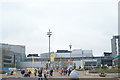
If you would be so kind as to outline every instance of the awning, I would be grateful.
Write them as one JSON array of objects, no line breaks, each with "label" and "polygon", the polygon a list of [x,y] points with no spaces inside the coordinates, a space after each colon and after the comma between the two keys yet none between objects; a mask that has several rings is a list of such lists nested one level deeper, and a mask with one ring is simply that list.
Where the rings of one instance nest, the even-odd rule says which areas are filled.
[{"label": "awning", "polygon": [[120,58],[120,55],[116,56],[115,55],[114,59]]}]

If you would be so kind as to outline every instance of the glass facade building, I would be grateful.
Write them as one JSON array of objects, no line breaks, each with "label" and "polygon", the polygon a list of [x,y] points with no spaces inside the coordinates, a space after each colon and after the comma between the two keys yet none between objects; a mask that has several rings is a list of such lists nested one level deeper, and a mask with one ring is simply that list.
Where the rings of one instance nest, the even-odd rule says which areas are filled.
[{"label": "glass facade building", "polygon": [[26,56],[25,53],[25,46],[17,45],[4,44],[0,44],[0,51],[1,49],[0,53],[1,57],[0,60],[1,58],[0,62],[1,61],[0,65],[2,66],[0,67],[17,67],[17,65],[18,65],[20,61],[25,61]]}]

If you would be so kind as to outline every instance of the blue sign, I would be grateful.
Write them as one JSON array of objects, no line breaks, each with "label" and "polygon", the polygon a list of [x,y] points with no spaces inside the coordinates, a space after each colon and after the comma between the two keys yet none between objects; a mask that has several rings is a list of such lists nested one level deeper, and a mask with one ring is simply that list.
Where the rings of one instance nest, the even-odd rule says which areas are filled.
[{"label": "blue sign", "polygon": [[6,72],[8,72],[9,69],[7,68],[0,68],[0,70],[2,70]]}]

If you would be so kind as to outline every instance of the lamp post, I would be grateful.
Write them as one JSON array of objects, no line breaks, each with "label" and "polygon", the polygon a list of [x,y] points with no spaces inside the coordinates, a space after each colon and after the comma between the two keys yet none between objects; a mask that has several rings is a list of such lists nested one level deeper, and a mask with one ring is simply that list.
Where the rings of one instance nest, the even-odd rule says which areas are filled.
[{"label": "lamp post", "polygon": [[49,38],[49,61],[48,59],[49,63],[49,68],[51,63],[50,60],[50,36],[52,35],[52,31],[51,33],[49,28],[49,32],[47,32],[47,34]]},{"label": "lamp post", "polygon": [[83,55],[83,49],[82,52],[82,61],[83,69],[84,71],[84,66]]},{"label": "lamp post", "polygon": [[71,51],[72,45],[71,44],[69,45],[70,49],[70,64],[71,62]]},{"label": "lamp post", "polygon": [[85,66],[84,61],[83,57],[84,59],[84,53],[82,49],[82,59],[83,71],[84,75],[86,75],[85,70]]}]

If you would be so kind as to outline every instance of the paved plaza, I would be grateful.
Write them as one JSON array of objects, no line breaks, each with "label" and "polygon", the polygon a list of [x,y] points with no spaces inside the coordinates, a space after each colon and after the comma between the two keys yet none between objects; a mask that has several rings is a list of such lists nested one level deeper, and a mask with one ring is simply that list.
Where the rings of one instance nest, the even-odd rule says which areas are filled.
[{"label": "paved plaza", "polygon": [[[111,76],[107,77],[101,77],[98,75],[88,75],[87,72],[81,71],[79,71],[79,79],[82,80],[80,79],[85,80],[97,80],[95,79],[100,80],[120,80],[120,79],[114,78],[111,77],[113,76],[109,77]],[[33,75],[32,73],[30,78],[22,77],[23,76],[19,73],[16,73],[16,74],[4,77],[2,80],[38,80],[38,79],[37,75],[35,78],[34,73]],[[68,80],[69,80],[69,77],[67,75],[63,76],[65,75],[61,75],[57,72],[55,72],[54,71],[53,76],[48,77],[49,80],[55,80],[53,79],[58,80],[65,80],[63,79]]]},{"label": "paved plaza", "polygon": [[[79,78],[99,78],[97,77],[101,78],[98,76],[92,76],[86,75],[86,73],[82,71],[79,71]],[[49,78],[69,78],[68,75],[63,76],[65,75],[60,75],[59,72],[55,72],[54,71],[53,76],[49,76]],[[6,76],[6,78],[10,78],[13,77],[18,78],[19,76],[19,78],[23,76],[19,73],[16,73],[16,74],[8,76]],[[33,75],[35,74],[31,74],[31,78],[36,78],[38,77]]]}]

